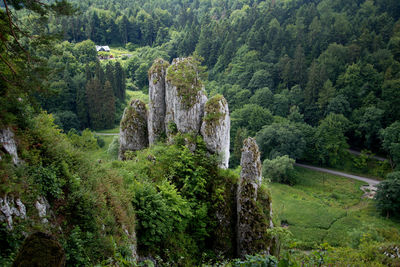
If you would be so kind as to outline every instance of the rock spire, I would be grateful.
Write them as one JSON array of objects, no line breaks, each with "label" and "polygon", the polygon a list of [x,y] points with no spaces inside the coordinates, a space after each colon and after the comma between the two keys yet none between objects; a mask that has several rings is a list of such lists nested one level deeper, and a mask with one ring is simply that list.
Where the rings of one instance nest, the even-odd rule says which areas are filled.
[{"label": "rock spire", "polygon": [[120,134],[119,139],[120,143],[119,156],[120,159],[125,159],[125,152],[129,150],[130,151],[134,151],[143,149],[147,147],[149,142],[148,136],[147,123],[147,110],[145,104],[141,100],[133,99],[130,104],[125,110],[120,124]]},{"label": "rock spire", "polygon": [[161,138],[165,133],[165,115],[166,111],[165,92],[165,83],[166,71],[169,65],[170,64],[162,59],[156,59],[153,64],[149,71],[149,100],[148,124],[149,144],[151,145]]},{"label": "rock spire", "polygon": [[166,80],[166,96],[165,100],[166,104],[166,114],[165,121],[167,136],[171,137],[171,124],[176,125],[176,130],[182,133],[199,133],[204,112],[204,106],[207,100],[207,98],[202,84],[199,77],[197,66],[192,60],[192,58],[178,58],[173,60],[171,66],[167,69]]},{"label": "rock spire", "polygon": [[228,103],[222,95],[216,95],[208,100],[205,106],[205,111],[201,128],[201,134],[206,144],[208,150],[213,153],[220,155],[220,167],[226,169],[228,168],[230,152],[229,153],[230,139],[230,118],[229,114]]}]

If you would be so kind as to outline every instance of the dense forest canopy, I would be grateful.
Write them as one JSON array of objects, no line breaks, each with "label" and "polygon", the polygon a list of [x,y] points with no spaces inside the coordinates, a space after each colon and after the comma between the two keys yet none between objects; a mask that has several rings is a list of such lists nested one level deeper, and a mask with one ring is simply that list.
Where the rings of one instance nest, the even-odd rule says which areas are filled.
[{"label": "dense forest canopy", "polygon": [[[268,180],[293,186],[302,178],[294,167],[295,161],[341,169],[388,179],[380,184],[376,198],[379,210],[388,217],[399,215],[400,162],[400,4],[398,0],[146,0],[131,1],[78,0],[47,2],[17,0],[0,3],[0,134],[12,132],[22,164],[18,165],[5,149],[0,149],[1,204],[19,200],[32,207],[43,197],[53,209],[45,218],[54,229],[47,229],[42,217],[28,210],[29,223],[18,217],[14,233],[5,223],[0,224],[0,237],[5,240],[0,251],[0,264],[10,265],[27,232],[45,228],[58,238],[66,252],[66,263],[72,265],[128,266],[136,261],[136,251],[147,260],[157,261],[161,264],[182,265],[214,264],[237,256],[235,236],[236,197],[243,143],[249,136],[254,137],[261,152],[263,179],[254,207],[271,222],[276,219],[270,209],[271,201]],[[156,59],[171,60],[191,56],[196,59],[196,67],[204,73],[201,78],[209,98],[225,96],[231,117],[229,170],[217,169],[217,157],[211,156],[200,136],[176,133],[170,144],[158,143],[146,149],[126,154],[128,161],[117,161],[119,143],[117,137],[112,141],[105,156],[97,151],[105,142],[86,128],[97,131],[117,127],[132,94],[148,98],[149,70]],[[392,263],[380,252],[399,249],[390,243],[400,241],[398,226],[388,220],[377,231],[374,224],[364,226],[366,234],[351,232],[358,243],[335,251],[334,265],[339,257],[353,263],[387,260],[384,264]],[[329,192],[328,205],[343,201],[346,211],[334,220],[347,219],[360,190],[344,202],[344,193]],[[277,227],[262,237],[289,250],[290,232],[285,228]],[[302,255],[312,265],[320,264],[328,244],[301,244],[296,249],[318,248],[320,254]],[[256,255],[236,265],[259,262],[276,265],[278,259]],[[387,157],[389,161],[374,161],[373,153]],[[287,252],[282,262],[296,266]],[[350,156],[349,149],[361,150],[360,156]],[[98,45],[111,47],[111,51],[96,51]],[[199,149],[192,151],[186,146],[190,140]],[[258,218],[263,228],[267,220]],[[341,214],[335,205],[333,213]],[[319,225],[318,231],[328,231]],[[391,228],[382,230],[387,225],[395,225]]]},{"label": "dense forest canopy", "polygon": [[[206,87],[210,95],[221,93],[228,99],[232,116],[232,148],[243,140],[239,135],[261,136],[269,130],[262,130],[263,126],[273,127],[272,122],[279,133],[286,126],[294,129],[293,144],[305,139],[305,145],[299,147],[297,153],[291,154],[292,158],[332,165],[343,160],[345,148],[367,149],[377,153],[395,153],[381,145],[383,140],[382,131],[396,121],[400,115],[397,93],[399,84],[400,57],[400,6],[395,0],[361,1],[322,0],[318,1],[113,1],[72,2],[79,11],[77,15],[70,17],[50,17],[49,33],[62,32],[66,42],[58,46],[58,55],[49,59],[53,65],[68,63],[61,77],[59,73],[51,87],[59,93],[57,103],[62,99],[69,102],[60,107],[43,100],[45,108],[54,113],[64,129],[89,127],[96,129],[112,127],[112,116],[117,112],[115,122],[119,121],[122,109],[125,84],[120,81],[128,78],[126,85],[128,89],[147,91],[147,71],[155,58],[160,57],[170,61],[174,58],[188,56],[195,53],[204,58],[203,63],[208,69],[208,82]],[[121,46],[128,50],[130,56],[114,67],[112,63],[97,64],[92,44]],[[342,137],[332,138],[318,134],[331,113],[344,116],[347,126],[338,128],[328,122],[326,127],[332,127],[333,134],[338,131]],[[95,99],[96,94],[89,94],[106,87],[106,79],[114,90],[114,98]],[[100,105],[108,107],[105,116],[110,118],[98,123],[96,107]],[[262,157],[274,157],[269,152],[271,148],[266,147]],[[238,155],[233,153],[232,164],[238,164]],[[312,155],[308,148],[319,150],[319,155]],[[276,155],[287,153],[279,150]]]}]

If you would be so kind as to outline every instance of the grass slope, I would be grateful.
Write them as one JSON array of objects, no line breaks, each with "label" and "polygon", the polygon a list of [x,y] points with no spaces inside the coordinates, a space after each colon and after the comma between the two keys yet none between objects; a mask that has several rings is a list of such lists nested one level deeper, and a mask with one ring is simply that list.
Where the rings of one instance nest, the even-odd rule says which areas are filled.
[{"label": "grass slope", "polygon": [[138,99],[142,101],[146,104],[150,103],[149,102],[149,96],[141,91],[134,91],[128,90],[126,91],[127,97],[129,100],[128,102],[129,104],[132,99]]},{"label": "grass slope", "polygon": [[399,237],[400,224],[382,217],[380,215],[375,208],[373,200],[361,199],[363,192],[359,189],[363,182],[317,172],[301,168],[297,168],[299,179],[299,183],[294,186],[290,186],[274,183],[270,184],[272,196],[273,209],[279,223],[283,225],[287,225],[297,241],[297,247],[305,249],[315,248],[320,244],[325,242],[335,246],[349,246],[356,247],[365,233],[369,234],[378,241],[391,240]]}]

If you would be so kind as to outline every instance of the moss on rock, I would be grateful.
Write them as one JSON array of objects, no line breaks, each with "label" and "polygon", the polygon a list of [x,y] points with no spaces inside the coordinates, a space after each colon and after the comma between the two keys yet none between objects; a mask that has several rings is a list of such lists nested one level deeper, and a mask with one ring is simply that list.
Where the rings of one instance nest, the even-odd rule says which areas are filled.
[{"label": "moss on rock", "polygon": [[132,151],[140,150],[148,146],[149,142],[148,138],[147,115],[147,111],[145,103],[137,99],[133,99],[130,104],[125,110],[120,125],[120,142],[119,159],[125,159],[124,153],[129,150]]},{"label": "moss on rock", "polygon": [[192,57],[182,58],[174,59],[173,64],[169,66],[167,72],[166,81],[170,83],[177,88],[178,95],[182,100],[187,109],[191,108],[195,104],[197,97],[197,93],[202,89],[203,85],[201,80],[202,72],[205,70],[200,66],[200,62],[196,58]]},{"label": "moss on rock", "polygon": [[65,253],[62,247],[56,239],[52,236],[48,234],[40,232],[38,232],[29,236],[24,242],[12,266],[15,267],[26,267],[30,266],[45,267],[61,267],[65,266],[66,258]]},{"label": "moss on rock", "polygon": [[222,107],[227,104],[227,102],[223,96],[219,94],[217,94],[208,100],[205,105],[205,115],[203,119],[206,123],[206,130],[207,134],[210,134],[212,130],[216,128],[220,123],[221,119],[224,119],[227,114],[223,112],[221,112]]},{"label": "moss on rock", "polygon": [[[167,69],[170,65],[168,62],[161,58],[157,58],[153,63],[148,72],[148,74],[149,82],[153,77],[153,84],[157,84],[162,79],[164,79],[165,73]],[[154,77],[151,76],[154,75]]]}]

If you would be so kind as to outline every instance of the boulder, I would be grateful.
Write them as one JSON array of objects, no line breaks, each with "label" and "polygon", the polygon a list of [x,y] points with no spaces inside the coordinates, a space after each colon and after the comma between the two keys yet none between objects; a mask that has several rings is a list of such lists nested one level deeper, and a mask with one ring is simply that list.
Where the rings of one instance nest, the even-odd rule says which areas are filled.
[{"label": "boulder", "polygon": [[165,133],[165,115],[166,111],[165,92],[165,81],[166,71],[169,65],[170,64],[162,59],[156,59],[153,64],[148,73],[149,81],[149,103],[148,122],[148,126],[149,144],[151,145],[161,138]]},{"label": "boulder", "polygon": [[189,58],[178,58],[173,60],[172,64],[168,67],[166,77],[166,96],[165,100],[166,104],[166,110],[165,125],[168,138],[173,134],[178,131],[182,133],[192,133],[199,134],[200,129],[204,112],[204,106],[207,100],[206,94],[201,81],[200,82],[198,66],[190,56]]},{"label": "boulder", "polygon": [[133,99],[130,104],[125,110],[120,124],[120,140],[119,158],[123,160],[125,159],[125,155],[124,155],[126,151],[135,151],[143,149],[147,147],[149,142],[148,138],[147,119],[147,110],[145,104],[141,100]]},{"label": "boulder", "polygon": [[220,162],[219,166],[227,170],[229,161],[230,133],[230,118],[229,114],[228,103],[222,95],[216,95],[208,100],[205,105],[205,110],[202,124],[201,129],[201,134],[206,144],[208,150],[213,153],[220,155]]},{"label": "boulder", "polygon": [[26,267],[30,266],[43,267],[64,267],[66,262],[66,256],[64,251],[62,247],[58,241],[52,236],[48,234],[39,232],[33,234],[26,238],[22,246],[19,251],[12,266],[15,267]]}]

